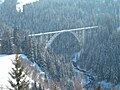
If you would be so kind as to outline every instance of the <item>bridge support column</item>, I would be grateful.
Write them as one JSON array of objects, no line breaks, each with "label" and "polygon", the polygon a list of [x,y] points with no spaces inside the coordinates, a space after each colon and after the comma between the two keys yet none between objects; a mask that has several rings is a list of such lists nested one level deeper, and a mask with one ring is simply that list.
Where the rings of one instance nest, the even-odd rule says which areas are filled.
[{"label": "bridge support column", "polygon": [[83,30],[82,33],[82,45],[84,48],[85,42],[85,30]]},{"label": "bridge support column", "polygon": [[40,43],[43,43],[43,36],[40,36],[40,41],[39,39]]}]

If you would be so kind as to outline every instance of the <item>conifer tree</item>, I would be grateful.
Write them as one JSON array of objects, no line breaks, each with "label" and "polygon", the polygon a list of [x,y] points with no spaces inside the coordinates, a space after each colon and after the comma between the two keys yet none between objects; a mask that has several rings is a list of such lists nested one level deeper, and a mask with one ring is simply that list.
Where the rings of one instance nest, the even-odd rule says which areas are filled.
[{"label": "conifer tree", "polygon": [[12,44],[10,38],[10,32],[8,31],[4,31],[3,35],[2,36],[1,46],[1,50],[2,54],[11,54],[12,52]]},{"label": "conifer tree", "polygon": [[101,90],[100,84],[95,90]]},{"label": "conifer tree", "polygon": [[[20,62],[19,58],[17,53],[16,56],[15,61],[13,61],[14,69],[13,67],[11,72],[9,72],[9,74],[13,80],[8,79],[10,80],[8,80],[11,86],[10,90],[28,90],[29,81],[27,80],[26,79],[26,73],[24,73],[24,67],[22,65],[21,60]],[[14,81],[14,82],[13,83],[13,81]]]},{"label": "conifer tree", "polygon": [[33,82],[32,90],[44,90],[44,88],[42,88],[40,82],[38,86],[37,85],[36,81],[34,84]]}]

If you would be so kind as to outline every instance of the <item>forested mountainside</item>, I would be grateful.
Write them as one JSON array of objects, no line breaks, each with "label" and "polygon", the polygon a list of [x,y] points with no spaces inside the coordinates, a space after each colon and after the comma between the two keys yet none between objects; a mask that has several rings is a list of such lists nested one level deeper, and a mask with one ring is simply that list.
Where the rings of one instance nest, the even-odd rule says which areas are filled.
[{"label": "forested mountainside", "polygon": [[[18,52],[26,55],[30,61],[37,64],[46,74],[49,79],[55,81],[57,86],[59,82],[63,84],[59,87],[63,90],[63,88],[66,90],[74,90],[75,85],[74,80],[75,80],[77,84],[84,83],[79,88],[83,86],[86,90],[91,90],[91,88],[95,88],[100,85],[102,88],[101,82],[111,83],[111,85],[103,90],[108,90],[113,87],[119,84],[120,80],[120,68],[119,70],[120,64],[120,0],[41,0],[31,3],[29,3],[23,6],[23,9],[16,10],[16,5],[19,4],[17,0],[4,0],[4,2],[1,2],[0,7],[0,54],[8,54],[8,55],[16,53],[16,47]],[[72,29],[88,27],[92,27],[93,25],[98,27],[94,29],[85,30],[84,38],[85,36],[84,44],[80,45],[79,38],[74,34],[70,32],[64,32],[56,37],[51,44],[50,48],[45,49],[46,43],[41,42],[38,37],[35,36],[33,37],[29,35],[33,34],[49,32]],[[85,80],[77,80],[77,78],[81,77],[81,73]],[[44,38],[41,40],[45,41],[46,39]],[[76,90],[80,89],[75,89]]]},{"label": "forested mountainside", "polygon": [[7,2],[2,3],[1,6],[1,20],[10,25],[13,27],[20,27],[23,29],[28,30],[32,32],[43,32],[57,30],[75,28],[87,26],[96,25],[102,25],[107,26],[112,29],[113,27],[113,29],[118,27],[119,17],[118,18],[119,10],[119,0],[111,0],[113,1],[107,0],[91,0],[93,1],[85,0],[56,0],[58,1],[52,0],[43,0],[28,4],[23,6],[23,12],[17,12],[15,7],[17,3],[17,0],[11,0],[13,1],[5,0]]}]

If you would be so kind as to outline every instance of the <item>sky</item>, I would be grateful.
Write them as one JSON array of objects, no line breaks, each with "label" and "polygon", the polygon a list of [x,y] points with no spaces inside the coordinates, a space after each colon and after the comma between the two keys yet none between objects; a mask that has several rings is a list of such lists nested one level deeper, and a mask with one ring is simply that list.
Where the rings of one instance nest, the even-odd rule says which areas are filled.
[{"label": "sky", "polygon": [[37,0],[19,0],[17,1],[23,4],[30,3],[30,2],[39,1]]},{"label": "sky", "polygon": [[19,9],[23,10],[23,5],[25,5],[25,4],[37,1],[40,1],[38,0],[18,0],[18,3],[21,3],[16,6],[17,11],[19,11]]}]

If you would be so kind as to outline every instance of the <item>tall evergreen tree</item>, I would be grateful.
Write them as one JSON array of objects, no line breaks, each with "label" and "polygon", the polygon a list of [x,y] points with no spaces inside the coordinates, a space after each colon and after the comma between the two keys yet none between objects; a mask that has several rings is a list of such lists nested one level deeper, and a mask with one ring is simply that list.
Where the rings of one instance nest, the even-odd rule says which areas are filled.
[{"label": "tall evergreen tree", "polygon": [[[22,42],[21,47],[23,55],[24,53],[30,60],[31,56],[31,43],[30,38],[26,35],[23,41]],[[26,48],[26,46],[27,46],[27,47]]]},{"label": "tall evergreen tree", "polygon": [[[11,86],[10,90],[26,90],[28,88],[29,82],[30,81],[26,80],[26,73],[24,73],[24,67],[22,65],[21,60],[20,62],[19,58],[17,53],[16,56],[14,63],[13,61],[14,69],[13,67],[11,72],[9,72],[9,74],[12,78],[13,80],[8,79],[10,80],[8,80]],[[12,81],[15,80],[15,82]]]},{"label": "tall evergreen tree", "polygon": [[10,39],[10,35],[9,31],[5,31],[2,36],[1,47],[1,53],[4,54],[11,54],[12,52],[12,44]]}]

